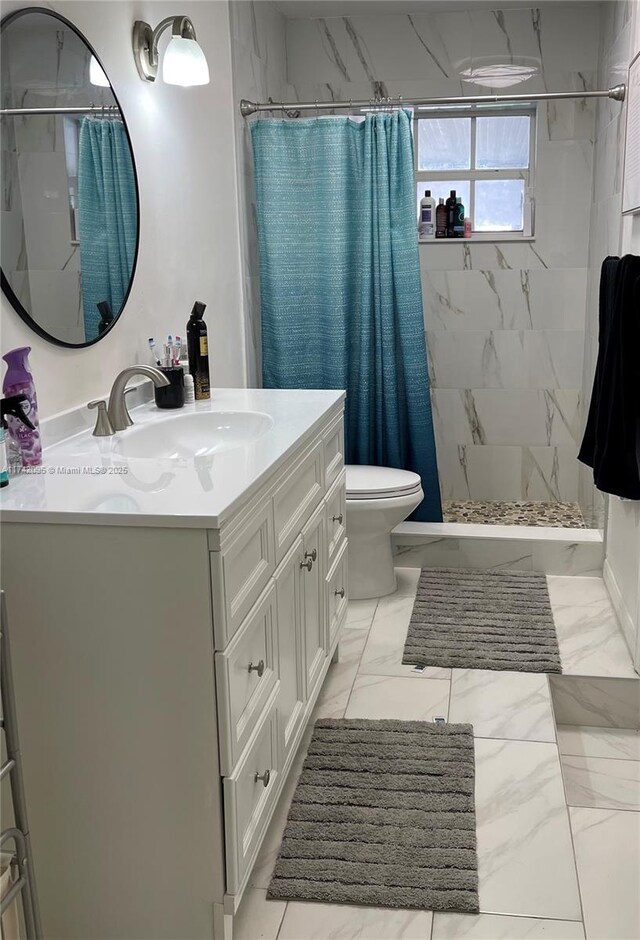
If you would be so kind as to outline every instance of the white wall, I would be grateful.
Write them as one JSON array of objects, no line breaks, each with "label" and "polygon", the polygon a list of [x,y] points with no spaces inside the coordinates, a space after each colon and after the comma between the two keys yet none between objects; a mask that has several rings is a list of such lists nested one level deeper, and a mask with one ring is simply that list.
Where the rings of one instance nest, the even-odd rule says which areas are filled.
[{"label": "white wall", "polygon": [[[590,267],[590,291],[587,315],[585,370],[585,391],[591,388],[597,352],[598,283],[601,263],[606,255],[640,254],[640,215],[621,217],[622,163],[626,109],[616,110],[611,102],[601,102],[598,106],[595,155],[594,192],[591,225]],[[605,578],[636,665],[640,665],[640,504],[609,496],[607,503]],[[640,4],[636,1],[602,4],[601,41],[599,61],[600,82],[605,85],[626,82],[629,63],[640,51]]]},{"label": "white wall", "polygon": [[[230,5],[233,72],[236,102],[243,98],[255,101],[280,100],[291,97],[292,91],[287,89],[286,76],[285,19],[270,0],[234,0]],[[254,182],[250,122],[242,117],[237,107],[234,113],[243,271],[243,283],[247,328],[246,332],[248,381],[249,386],[261,386],[261,337],[259,269]]]},{"label": "white wall", "polygon": [[[212,384],[220,387],[246,385],[246,367],[233,117],[236,105],[232,82],[229,13],[227,0],[160,2],[89,0],[29,4],[21,0],[3,2],[3,15],[26,5],[46,6],[70,19],[85,35],[101,58],[124,112],[132,140],[140,187],[141,242],[135,281],[125,309],[112,331],[93,348],[75,350],[56,347],[41,339],[23,324],[3,295],[0,314],[2,352],[21,344],[29,344],[42,417],[82,403],[108,390],[115,375],[123,366],[150,361],[146,338],[170,333],[183,335],[193,300],[206,301]],[[212,83],[198,88],[182,88],[140,81],[132,55],[131,34],[134,19],[145,19],[154,26],[163,18],[174,13],[190,15],[208,60]]]},{"label": "white wall", "polygon": [[[540,104],[537,147],[536,238],[534,242],[439,243],[420,246],[425,322],[430,359],[435,427],[442,493],[445,499],[576,501],[578,496],[578,445],[582,431],[581,389],[595,105],[586,99]],[[521,93],[596,88],[599,12],[594,5],[566,2],[494,11],[470,0],[430,14],[366,15],[287,22],[288,78],[299,100],[368,98],[377,93],[405,98],[492,92],[462,82],[460,72],[474,63],[518,61],[520,55],[538,66],[537,76],[512,90]]]}]

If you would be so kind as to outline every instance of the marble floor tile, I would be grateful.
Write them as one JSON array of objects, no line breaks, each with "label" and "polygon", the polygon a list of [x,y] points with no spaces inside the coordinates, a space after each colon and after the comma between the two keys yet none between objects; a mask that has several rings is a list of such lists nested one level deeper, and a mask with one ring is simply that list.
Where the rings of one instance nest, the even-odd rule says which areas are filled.
[{"label": "marble floor tile", "polygon": [[345,624],[345,629],[369,629],[378,604],[378,598],[367,600],[353,600],[348,602]]},{"label": "marble floor tile", "polygon": [[549,690],[546,676],[530,673],[466,669],[453,669],[449,718],[452,723],[472,723],[476,737],[539,741],[555,743],[556,737]]},{"label": "marble floor tile", "polygon": [[559,643],[564,675],[606,676],[628,678],[637,678],[628,649],[602,579],[598,578],[566,577],[549,575],[547,579],[551,604]]},{"label": "marble floor tile", "polygon": [[640,728],[640,677],[630,678],[598,678],[568,675],[550,675],[549,679],[556,721],[559,724],[581,725],[616,728]]},{"label": "marble floor tile", "polygon": [[562,764],[568,804],[572,806],[583,806],[607,809],[632,810],[640,811],[640,762],[636,761],[575,756],[562,756]]},{"label": "marble floor tile", "polygon": [[577,867],[583,905],[586,934],[589,940],[636,940],[640,935],[640,904],[638,900],[638,886],[640,882],[640,813],[588,808],[570,808],[571,826],[574,840]]},{"label": "marble floor tile", "polygon": [[371,907],[294,902],[289,902],[278,940],[384,940],[425,940],[430,936],[433,914],[429,911],[378,909]]},{"label": "marble floor tile", "polygon": [[276,940],[285,912],[286,902],[266,899],[266,890],[248,887],[245,892],[238,911],[233,920],[233,934],[234,940]]},{"label": "marble floor tile", "polygon": [[476,805],[478,848],[480,911],[485,912],[580,921],[581,913],[570,832],[559,760],[556,745],[546,743],[476,739]]},{"label": "marble floor tile", "polygon": [[451,669],[436,667],[427,667],[421,670],[412,665],[403,665],[402,658],[407,632],[415,598],[415,585],[412,594],[408,596],[394,594],[380,600],[376,611],[363,655],[360,667],[360,674],[380,675],[424,679],[450,679]]},{"label": "marble floor tile", "polygon": [[562,755],[568,755],[598,758],[623,759],[640,761],[640,731],[629,729],[586,727],[574,725],[559,725],[557,729],[559,750]]},{"label": "marble floor tile", "polygon": [[372,675],[357,675],[345,714],[345,718],[392,719],[433,721],[434,716],[447,718],[448,712],[450,682],[444,680],[428,679],[418,682],[413,679]]},{"label": "marble floor tile", "polygon": [[584,940],[584,930],[581,922],[553,920],[486,914],[472,915],[435,913],[431,940],[497,940],[519,940],[524,937],[528,940]]},{"label": "marble floor tile", "polygon": [[354,680],[358,671],[361,656],[367,640],[367,631],[359,629],[345,629],[341,635],[339,650],[339,660],[331,664],[328,671],[313,712],[313,719],[324,718],[342,718],[344,714]]}]

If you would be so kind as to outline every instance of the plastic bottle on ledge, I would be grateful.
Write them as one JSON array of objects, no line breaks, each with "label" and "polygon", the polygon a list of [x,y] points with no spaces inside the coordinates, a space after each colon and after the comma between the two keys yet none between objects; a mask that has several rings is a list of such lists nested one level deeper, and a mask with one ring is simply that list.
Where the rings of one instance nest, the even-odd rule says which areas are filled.
[{"label": "plastic bottle on ledge", "polygon": [[446,237],[450,238],[455,236],[454,228],[455,224],[456,208],[457,202],[455,190],[451,190],[450,194],[445,203],[447,215],[447,220]]},{"label": "plastic bottle on ledge", "polygon": [[447,238],[447,209],[443,198],[440,198],[436,211],[436,238]]},{"label": "plastic bottle on ledge", "polygon": [[435,238],[435,217],[436,211],[435,200],[432,198],[430,190],[426,190],[424,196],[421,200],[420,207],[419,241],[423,242]]},{"label": "plastic bottle on ledge", "polygon": [[455,238],[460,238],[464,237],[464,222],[465,218],[464,209],[461,198],[457,197],[455,209],[454,222],[454,228],[453,233]]}]

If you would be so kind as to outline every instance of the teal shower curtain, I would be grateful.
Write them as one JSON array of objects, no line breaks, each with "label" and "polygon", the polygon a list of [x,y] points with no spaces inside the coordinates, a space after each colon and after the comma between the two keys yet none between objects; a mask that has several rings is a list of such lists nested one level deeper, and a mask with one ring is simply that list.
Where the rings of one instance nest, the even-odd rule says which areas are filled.
[{"label": "teal shower curtain", "polygon": [[87,341],[97,338],[100,320],[97,303],[107,300],[114,315],[120,311],[128,289],[133,268],[137,237],[137,202],[133,164],[128,139],[122,122],[116,120],[84,118],[80,128],[78,163],[78,192],[80,259],[85,337]]},{"label": "teal shower curtain", "polygon": [[410,116],[403,112],[369,114],[363,122],[340,117],[290,121],[260,120],[252,124],[261,282],[263,383],[266,388],[346,388],[346,454],[348,462],[410,469],[420,474],[426,498],[411,518],[427,521],[442,521],[442,515],[429,389],[416,226],[416,193]]}]

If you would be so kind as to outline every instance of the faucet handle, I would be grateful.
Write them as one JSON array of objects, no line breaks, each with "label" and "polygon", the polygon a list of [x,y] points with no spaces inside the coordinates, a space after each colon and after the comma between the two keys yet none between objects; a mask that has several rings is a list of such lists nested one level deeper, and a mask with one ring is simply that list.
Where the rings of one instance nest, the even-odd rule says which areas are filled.
[{"label": "faucet handle", "polygon": [[90,409],[97,409],[98,412],[95,426],[93,432],[93,436],[111,436],[115,433],[108,414],[107,405],[106,400],[91,400],[87,406]]}]

